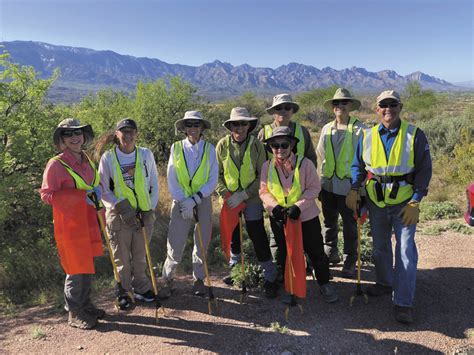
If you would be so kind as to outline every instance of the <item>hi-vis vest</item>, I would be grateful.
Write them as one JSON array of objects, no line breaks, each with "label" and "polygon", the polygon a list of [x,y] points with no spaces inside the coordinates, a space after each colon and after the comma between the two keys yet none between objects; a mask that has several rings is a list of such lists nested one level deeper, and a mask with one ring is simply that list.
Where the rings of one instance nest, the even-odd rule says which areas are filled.
[{"label": "hi-vis vest", "polygon": [[[378,131],[379,125],[373,127],[364,131],[362,152],[367,171],[371,172],[376,177],[380,177],[380,180],[390,180],[391,176],[395,182],[379,182],[374,178],[367,181],[366,186],[368,196],[378,207],[382,208],[388,205],[394,205],[399,204],[411,198],[413,194],[413,186],[406,181],[403,176],[414,172],[414,143],[416,131],[416,127],[402,120],[399,130],[392,147],[388,161],[387,160],[384,147]],[[377,196],[377,188],[380,188],[380,184],[383,198]],[[396,188],[395,195],[391,192]]]},{"label": "hi-vis vest", "polygon": [[225,182],[226,186],[229,191],[234,192],[240,188],[245,189],[256,179],[255,167],[252,163],[251,158],[251,148],[254,142],[255,137],[251,134],[241,162],[240,170],[236,165],[231,156],[230,151],[231,140],[231,136],[229,134],[228,139],[228,146],[227,155],[223,161],[224,177]]},{"label": "hi-vis vest", "polygon": [[281,184],[278,173],[276,168],[274,159],[270,159],[269,164],[268,177],[267,186],[269,191],[274,197],[277,200],[278,204],[286,208],[291,206],[295,204],[299,199],[302,193],[299,171],[304,156],[296,155],[296,163],[293,178],[292,186],[287,196]]},{"label": "hi-vis vest", "polygon": [[189,197],[200,191],[200,188],[208,181],[210,172],[210,150],[209,143],[204,142],[204,149],[199,166],[192,177],[190,177],[187,166],[182,141],[174,142],[173,157],[173,163],[178,181],[186,196]]},{"label": "hi-vis vest", "polygon": [[99,185],[100,181],[100,176],[96,167],[92,160],[84,153],[83,153],[86,157],[88,161],[90,166],[94,172],[94,177],[93,181],[90,185],[86,183],[82,176],[81,176],[76,172],[64,161],[60,157],[56,156],[51,159],[56,160],[61,163],[73,179],[76,187],[76,189],[85,190],[91,190]]},{"label": "hi-vis vest", "polygon": [[[297,149],[296,154],[303,156],[304,156],[305,150],[305,144],[302,126],[299,123],[295,122],[295,129],[294,136],[300,140],[297,144]],[[269,125],[265,125],[264,128],[264,133],[265,139],[267,139],[271,137],[273,130],[273,128]],[[270,160],[272,156],[274,155],[267,150],[267,155]]]},{"label": "hi-vis vest", "polygon": [[340,179],[351,178],[351,173],[350,169],[354,154],[353,143],[353,131],[354,125],[357,119],[351,117],[348,123],[343,143],[337,159],[335,157],[332,139],[332,128],[335,124],[334,120],[331,125],[327,126],[326,132],[321,132],[324,135],[325,157],[322,163],[322,175],[326,178],[332,178],[335,172],[336,177]]},{"label": "hi-vis vest", "polygon": [[135,163],[133,179],[134,190],[127,186],[123,177],[122,173],[116,152],[115,147],[110,151],[113,157],[112,158],[112,170],[114,186],[114,195],[119,199],[127,199],[135,210],[148,211],[152,209],[152,205],[150,195],[150,191],[149,180],[146,178],[147,174],[146,168],[144,162],[142,165],[142,155],[140,147],[135,147]]}]

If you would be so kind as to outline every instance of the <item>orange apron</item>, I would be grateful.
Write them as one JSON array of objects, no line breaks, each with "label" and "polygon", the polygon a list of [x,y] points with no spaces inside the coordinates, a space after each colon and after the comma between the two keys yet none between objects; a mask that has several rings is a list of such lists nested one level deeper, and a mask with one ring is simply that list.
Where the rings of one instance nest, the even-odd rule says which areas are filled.
[{"label": "orange apron", "polygon": [[232,195],[228,191],[224,198],[223,206],[221,210],[220,217],[220,230],[221,246],[225,256],[228,262],[230,259],[230,246],[232,238],[233,233],[235,229],[239,223],[239,213],[244,210],[246,206],[245,202],[241,202],[238,206],[232,209],[227,205],[227,199]]},{"label": "orange apron", "polygon": [[306,271],[303,247],[301,219],[295,220],[289,218],[288,217],[284,228],[287,251],[285,270],[285,291],[300,298],[306,298]]}]

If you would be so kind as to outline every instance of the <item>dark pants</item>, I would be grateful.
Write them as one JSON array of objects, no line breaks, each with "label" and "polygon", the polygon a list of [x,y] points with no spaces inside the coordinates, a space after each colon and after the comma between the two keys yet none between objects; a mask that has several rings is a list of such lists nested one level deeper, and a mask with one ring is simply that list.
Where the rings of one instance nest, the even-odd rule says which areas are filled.
[{"label": "dark pants", "polygon": [[73,275],[67,274],[65,280],[64,291],[65,309],[68,311],[72,311],[76,312],[81,310],[91,302],[89,297],[91,292],[92,282],[92,274],[75,274]]},{"label": "dark pants", "polygon": [[[252,242],[257,258],[259,262],[265,262],[271,259],[271,256],[268,238],[265,229],[263,219],[258,220],[250,221],[246,221],[246,228],[249,236]],[[241,253],[240,236],[239,226],[237,226],[234,231],[232,236],[231,245],[231,250],[232,254],[237,255]]]},{"label": "dark pants", "polygon": [[[321,285],[325,284],[329,282],[329,263],[328,258],[324,251],[324,246],[321,231],[321,226],[318,216],[308,221],[302,222],[302,235],[304,251],[309,258],[313,266],[318,284]],[[278,267],[284,272],[286,257],[287,253],[285,239],[284,228],[284,224],[270,217],[270,223],[279,251],[277,261]]]},{"label": "dark pants", "polygon": [[346,206],[345,201],[345,196],[335,194],[321,189],[321,199],[325,230],[324,231],[325,250],[328,256],[334,253],[338,253],[338,231],[339,233],[338,218],[340,214],[343,222],[343,233],[344,245],[343,249],[344,255],[344,259],[349,263],[355,263],[357,259],[357,223],[353,216],[353,211]]}]

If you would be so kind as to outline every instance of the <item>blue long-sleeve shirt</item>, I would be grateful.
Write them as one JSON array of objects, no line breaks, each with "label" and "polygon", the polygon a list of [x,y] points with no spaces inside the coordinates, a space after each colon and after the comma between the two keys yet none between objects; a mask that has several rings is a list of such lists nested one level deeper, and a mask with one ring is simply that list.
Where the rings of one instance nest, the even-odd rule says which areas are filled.
[{"label": "blue long-sleeve shirt", "polygon": [[[423,197],[427,195],[428,187],[432,174],[432,165],[429,145],[426,136],[422,130],[417,128],[415,136],[414,147],[414,181],[413,186],[414,192],[411,199],[420,202]],[[367,176],[366,164],[363,159],[362,143],[363,135],[361,135],[354,157],[351,167],[351,188],[358,189]],[[387,159],[388,160],[392,147],[399,130],[401,121],[397,127],[389,130],[379,123],[378,131],[382,141]]]}]

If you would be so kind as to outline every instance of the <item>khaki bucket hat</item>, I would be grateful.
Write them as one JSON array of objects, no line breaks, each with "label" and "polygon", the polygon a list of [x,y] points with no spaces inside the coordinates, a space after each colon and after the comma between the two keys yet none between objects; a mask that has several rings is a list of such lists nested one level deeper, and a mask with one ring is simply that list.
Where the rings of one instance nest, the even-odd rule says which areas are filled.
[{"label": "khaki bucket hat", "polygon": [[204,119],[201,112],[197,111],[187,111],[182,119],[177,120],[175,123],[175,133],[178,134],[179,132],[184,133],[185,133],[184,121],[188,120],[197,120],[202,122],[203,128],[204,129],[208,129],[212,128],[210,122]]},{"label": "khaki bucket hat", "polygon": [[258,125],[259,119],[255,117],[251,117],[247,109],[243,107],[236,107],[232,109],[230,114],[230,118],[223,123],[223,126],[230,131],[231,130],[230,128],[231,122],[241,121],[245,121],[249,122],[249,128],[248,133],[251,133],[256,127]]},{"label": "khaki bucket hat", "polygon": [[275,111],[275,107],[280,105],[283,104],[291,104],[293,107],[293,113],[296,113],[299,109],[299,105],[293,101],[292,96],[288,94],[279,94],[273,97],[273,99],[272,106],[266,109],[267,114],[273,114]]},{"label": "khaki bucket hat", "polygon": [[344,88],[338,88],[335,93],[332,99],[326,100],[324,104],[324,107],[330,110],[332,110],[333,106],[332,107],[332,102],[336,100],[350,100],[352,104],[350,110],[348,111],[353,111],[359,109],[361,105],[361,103],[358,99],[354,98],[348,90]]},{"label": "khaki bucket hat", "polygon": [[384,100],[388,99],[392,99],[397,101],[397,102],[401,103],[401,101],[399,93],[393,90],[388,90],[384,91],[378,96],[376,100],[377,104]]},{"label": "khaki bucket hat", "polygon": [[75,118],[66,118],[59,123],[55,130],[53,134],[53,141],[56,146],[59,146],[60,142],[61,133],[66,130],[71,130],[82,129],[84,137],[84,145],[88,144],[92,141],[94,136],[92,128],[90,124],[81,125],[80,121]]},{"label": "khaki bucket hat", "polygon": [[264,143],[269,143],[274,139],[278,137],[287,137],[289,138],[297,144],[300,140],[298,138],[292,135],[291,130],[289,127],[285,126],[279,126],[275,128],[274,128],[270,137],[264,140]]}]

